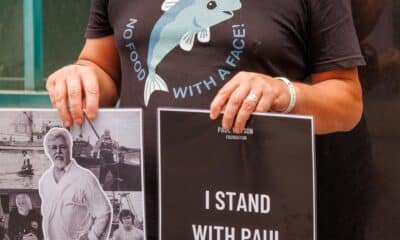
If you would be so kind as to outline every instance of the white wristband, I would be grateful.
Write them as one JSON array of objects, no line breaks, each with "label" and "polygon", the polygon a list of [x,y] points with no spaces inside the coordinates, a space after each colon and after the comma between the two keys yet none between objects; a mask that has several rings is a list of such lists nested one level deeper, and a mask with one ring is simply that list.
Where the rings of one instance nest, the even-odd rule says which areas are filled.
[{"label": "white wristband", "polygon": [[288,79],[284,77],[276,77],[274,78],[283,81],[287,86],[289,90],[290,98],[289,104],[286,110],[281,113],[288,113],[292,111],[295,106],[296,102],[296,92],[295,87],[292,82]]}]

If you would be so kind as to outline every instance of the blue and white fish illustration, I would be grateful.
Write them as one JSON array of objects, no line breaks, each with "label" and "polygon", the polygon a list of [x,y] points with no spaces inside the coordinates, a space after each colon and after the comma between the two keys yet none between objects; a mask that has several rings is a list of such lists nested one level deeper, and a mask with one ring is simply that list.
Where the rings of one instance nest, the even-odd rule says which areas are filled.
[{"label": "blue and white fish illustration", "polygon": [[237,10],[241,8],[241,4],[240,0],[165,0],[162,5],[161,9],[165,12],[157,21],[151,33],[147,59],[148,71],[148,75],[145,82],[144,97],[145,104],[148,105],[151,94],[155,91],[163,91],[168,92],[168,87],[166,83],[156,72],[156,68],[166,55],[174,49],[178,44],[184,51],[190,51],[193,47],[196,36],[199,42],[210,42],[210,27],[216,25],[233,17],[233,11]]}]

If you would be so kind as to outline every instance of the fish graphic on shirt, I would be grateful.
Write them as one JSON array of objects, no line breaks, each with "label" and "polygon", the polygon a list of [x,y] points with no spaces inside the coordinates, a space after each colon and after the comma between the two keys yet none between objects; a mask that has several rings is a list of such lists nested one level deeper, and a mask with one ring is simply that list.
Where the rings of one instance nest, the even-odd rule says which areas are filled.
[{"label": "fish graphic on shirt", "polygon": [[235,16],[233,12],[241,8],[241,4],[240,0],[165,0],[162,5],[161,9],[165,12],[157,21],[151,33],[150,38],[147,61],[148,69],[148,75],[146,79],[144,91],[144,97],[145,105],[147,106],[152,93],[156,91],[163,91],[168,92],[168,87],[166,83],[156,72],[156,68],[166,55],[179,45],[182,50],[190,52],[193,47],[196,36],[199,42],[205,43],[210,41],[210,28]]}]

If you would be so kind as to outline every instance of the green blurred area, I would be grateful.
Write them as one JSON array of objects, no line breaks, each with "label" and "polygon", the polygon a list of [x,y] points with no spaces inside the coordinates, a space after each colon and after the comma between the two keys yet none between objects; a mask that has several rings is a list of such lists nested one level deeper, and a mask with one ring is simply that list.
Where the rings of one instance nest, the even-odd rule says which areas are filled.
[{"label": "green blurred area", "polygon": [[[49,0],[43,0],[43,36],[44,74],[45,78],[51,73],[62,66],[75,61],[83,45],[84,39],[84,33],[87,22],[90,4],[89,0],[80,1],[72,0],[55,1]],[[23,90],[24,66],[23,26],[23,0],[0,0],[0,89],[7,90]],[[45,79],[42,84],[44,86]]]},{"label": "green blurred area", "polygon": [[47,0],[43,0],[44,46],[44,76],[46,77],[55,70],[69,63],[74,62],[79,54],[84,42],[84,34],[89,14],[90,0],[65,0],[61,1]]},{"label": "green blurred area", "polygon": [[1,0],[0,3],[0,78],[7,78],[10,82],[14,78],[23,78],[24,73],[23,44],[23,37],[22,14],[22,0]]}]

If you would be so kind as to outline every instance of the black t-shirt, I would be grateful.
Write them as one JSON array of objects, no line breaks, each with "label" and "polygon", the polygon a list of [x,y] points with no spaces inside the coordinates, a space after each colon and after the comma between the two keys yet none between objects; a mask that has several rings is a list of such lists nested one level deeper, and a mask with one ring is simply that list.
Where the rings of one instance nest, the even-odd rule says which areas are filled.
[{"label": "black t-shirt", "polygon": [[[224,0],[173,0],[159,1],[93,0],[86,34],[86,38],[97,38],[113,34],[120,57],[122,78],[121,99],[121,107],[143,107],[144,117],[144,145],[146,177],[146,209],[148,232],[149,236],[156,236],[157,228],[157,217],[156,125],[156,107],[184,107],[208,109],[211,101],[220,87],[239,71],[250,71],[264,73],[273,76],[283,76],[303,82],[310,74],[330,70],[361,65],[365,63],[360,51],[352,20],[350,1],[346,0]],[[153,87],[164,90],[152,91]]]}]

